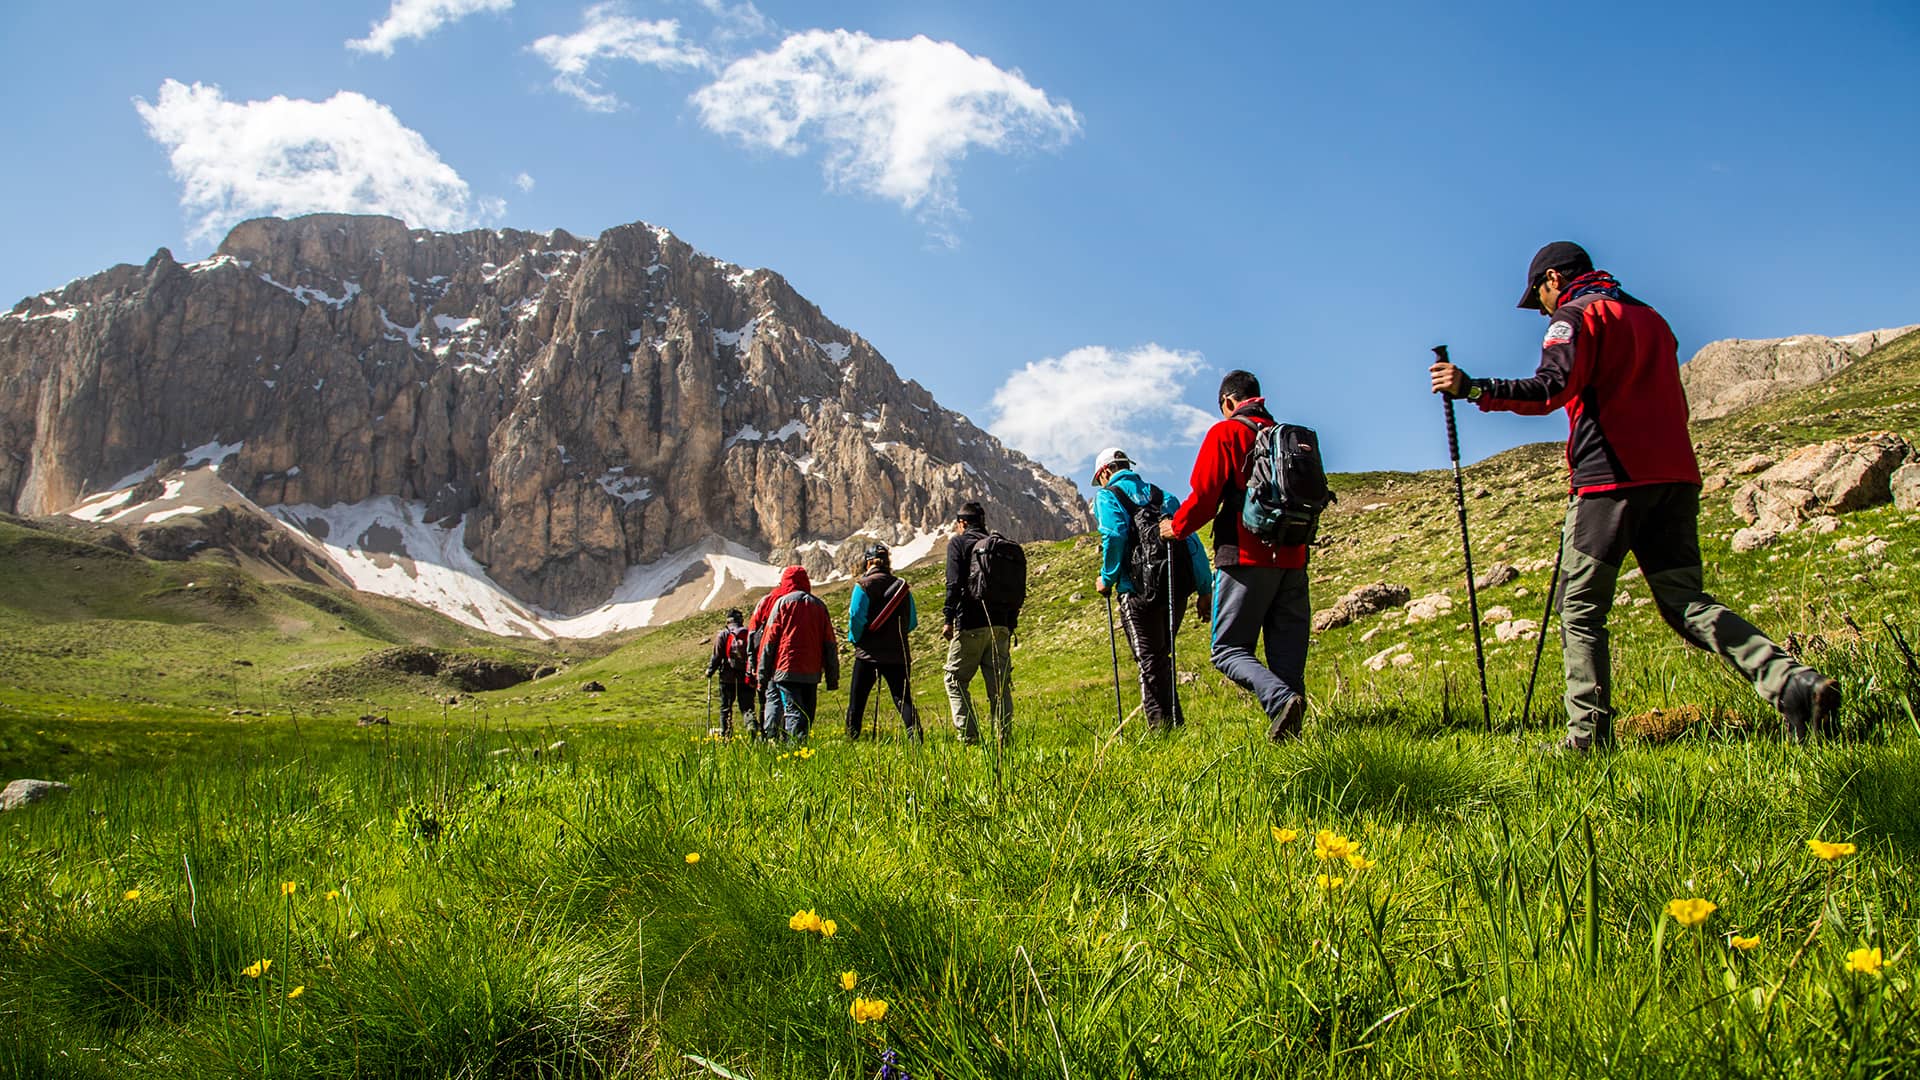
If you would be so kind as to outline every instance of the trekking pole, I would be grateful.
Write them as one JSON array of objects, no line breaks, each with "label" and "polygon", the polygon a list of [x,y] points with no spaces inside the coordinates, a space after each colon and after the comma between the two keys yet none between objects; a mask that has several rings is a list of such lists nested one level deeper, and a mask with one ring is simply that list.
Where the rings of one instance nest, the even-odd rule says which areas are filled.
[{"label": "trekking pole", "polygon": [[[1491,712],[1486,679],[1484,648],[1471,553],[1463,472],[1461,466],[1452,396],[1442,394],[1448,441],[1456,492],[1456,505],[1461,533],[1476,659],[1485,726],[1491,730]],[[1440,363],[1450,363],[1447,345],[1431,347]]]},{"label": "trekking pole", "polygon": [[1553,614],[1565,549],[1565,535],[1563,527],[1550,581],[1531,668],[1524,702],[1521,726],[1523,730],[1529,726],[1531,702],[1548,628]]},{"label": "trekking pole", "polygon": [[706,730],[710,732],[712,724],[712,698],[713,678],[710,672],[706,679]]},{"label": "trekking pole", "polygon": [[1174,727],[1174,718],[1179,716],[1179,671],[1177,661],[1177,629],[1181,611],[1175,585],[1172,544],[1170,541],[1167,567],[1166,600],[1168,609],[1170,673],[1168,728]]},{"label": "trekking pole", "polygon": [[1116,705],[1116,732],[1124,723],[1124,708],[1121,695],[1117,654],[1117,643],[1111,589],[1105,595],[1109,625],[1110,650],[1112,654],[1113,670],[1113,681]]}]

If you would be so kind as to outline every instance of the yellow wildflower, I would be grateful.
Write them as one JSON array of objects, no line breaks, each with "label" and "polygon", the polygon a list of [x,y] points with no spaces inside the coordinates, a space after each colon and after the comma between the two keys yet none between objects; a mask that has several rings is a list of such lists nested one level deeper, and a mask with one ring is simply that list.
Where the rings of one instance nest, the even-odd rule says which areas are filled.
[{"label": "yellow wildflower", "polygon": [[298,886],[296,882],[292,881],[281,882],[280,891],[283,896],[292,896],[296,891]]},{"label": "yellow wildflower", "polygon": [[701,857],[698,852],[688,852],[685,857],[685,862],[690,865],[696,864],[700,861]]},{"label": "yellow wildflower", "polygon": [[833,937],[837,932],[837,925],[835,921],[831,919],[826,919],[821,921],[817,928],[823,937]]},{"label": "yellow wildflower", "polygon": [[806,760],[814,756],[815,752],[811,747],[803,747],[793,752],[793,756],[801,760]]},{"label": "yellow wildflower", "polygon": [[1809,839],[1807,843],[1812,852],[1820,859],[1831,862],[1843,857],[1855,854],[1857,849],[1855,844],[1848,842],[1828,842],[1817,839]]},{"label": "yellow wildflower", "polygon": [[1717,910],[1717,903],[1700,898],[1674,899],[1667,906],[1667,914],[1684,927],[1690,928],[1700,925]]},{"label": "yellow wildflower", "polygon": [[1881,948],[1867,949],[1863,948],[1850,951],[1847,958],[1847,970],[1879,977],[1883,965]]},{"label": "yellow wildflower", "polygon": [[858,981],[856,972],[850,970],[842,973],[838,979],[843,990],[850,991],[856,987]]},{"label": "yellow wildflower", "polygon": [[1270,826],[1271,835],[1274,841],[1281,844],[1292,843],[1299,835],[1298,829],[1284,828],[1277,826]]},{"label": "yellow wildflower", "polygon": [[123,901],[129,902],[138,900],[142,892],[138,889],[128,889],[123,894]]},{"label": "yellow wildflower", "polygon": [[329,890],[325,895],[325,899],[328,901],[336,901],[341,895],[339,890],[335,889],[333,890]]},{"label": "yellow wildflower", "polygon": [[242,969],[242,974],[250,978],[259,978],[267,972],[271,965],[271,960],[263,958]]},{"label": "yellow wildflower", "polygon": [[1325,861],[1343,860],[1348,854],[1357,850],[1357,845],[1353,844],[1349,839],[1330,830],[1323,829],[1316,832],[1315,845],[1315,854],[1318,859]]},{"label": "yellow wildflower", "polygon": [[1743,952],[1748,951],[1758,946],[1760,940],[1757,936],[1751,937],[1745,937],[1737,934],[1729,935],[1729,945],[1734,948]]},{"label": "yellow wildflower", "polygon": [[1339,889],[1344,883],[1344,878],[1322,874],[1316,877],[1317,884],[1324,890],[1331,891]]},{"label": "yellow wildflower", "polygon": [[795,913],[789,920],[789,928],[801,932],[821,930],[822,921],[813,909],[804,909]]},{"label": "yellow wildflower", "polygon": [[850,1016],[858,1023],[863,1024],[884,1019],[889,1005],[884,999],[868,999],[857,996],[850,1005],[849,1010]]},{"label": "yellow wildflower", "polygon": [[1366,858],[1356,850],[1351,852],[1346,856],[1345,861],[1352,870],[1363,870],[1371,868],[1376,864],[1375,860]]},{"label": "yellow wildflower", "polygon": [[298,985],[290,990],[287,994],[287,998],[290,1000],[296,999],[304,993],[305,989],[304,985]]}]

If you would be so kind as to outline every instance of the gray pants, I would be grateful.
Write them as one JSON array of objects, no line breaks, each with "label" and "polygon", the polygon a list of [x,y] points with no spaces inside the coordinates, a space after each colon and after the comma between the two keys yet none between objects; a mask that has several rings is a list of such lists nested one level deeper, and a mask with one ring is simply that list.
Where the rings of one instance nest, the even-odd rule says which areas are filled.
[{"label": "gray pants", "polygon": [[[1303,694],[1311,615],[1307,570],[1248,567],[1229,567],[1216,570],[1213,598],[1212,662],[1226,677],[1253,693],[1270,719],[1278,719],[1289,701]],[[1265,664],[1255,655],[1254,647],[1264,637]]]},{"label": "gray pants", "polygon": [[1614,740],[1608,620],[1622,563],[1629,551],[1635,556],[1663,619],[1688,643],[1723,658],[1749,680],[1763,699],[1777,708],[1790,677],[1803,666],[1748,621],[1705,592],[1697,534],[1699,488],[1683,484],[1661,484],[1578,497],[1568,509],[1563,536],[1565,575],[1561,606],[1569,737],[1582,745],[1607,744]]},{"label": "gray pants", "polygon": [[945,666],[945,683],[957,735],[964,742],[978,742],[980,729],[969,691],[969,685],[977,671],[984,676],[991,715],[997,739],[1003,744],[1011,739],[1013,711],[1010,631],[1002,626],[956,631],[949,642]]}]

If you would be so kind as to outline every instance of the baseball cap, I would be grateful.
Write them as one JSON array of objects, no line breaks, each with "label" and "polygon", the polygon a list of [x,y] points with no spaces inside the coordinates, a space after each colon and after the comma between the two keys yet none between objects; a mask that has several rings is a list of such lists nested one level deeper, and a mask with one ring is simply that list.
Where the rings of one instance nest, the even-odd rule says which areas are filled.
[{"label": "baseball cap", "polygon": [[1130,465],[1131,461],[1121,448],[1115,447],[1109,447],[1099,452],[1094,461],[1093,475],[1096,479],[1104,469],[1118,465]]},{"label": "baseball cap", "polygon": [[1583,247],[1570,241],[1556,241],[1543,246],[1534,256],[1529,268],[1526,286],[1517,308],[1540,310],[1537,287],[1548,271],[1557,270],[1565,274],[1585,273],[1593,269],[1592,259]]}]

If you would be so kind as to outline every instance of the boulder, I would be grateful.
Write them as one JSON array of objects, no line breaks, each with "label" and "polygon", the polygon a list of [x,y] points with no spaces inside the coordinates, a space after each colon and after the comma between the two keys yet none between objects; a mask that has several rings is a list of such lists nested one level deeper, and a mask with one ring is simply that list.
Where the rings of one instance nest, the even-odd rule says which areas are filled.
[{"label": "boulder", "polygon": [[1502,562],[1495,562],[1475,578],[1475,586],[1477,590],[1486,590],[1510,583],[1520,577],[1520,571],[1513,565]]},{"label": "boulder", "polygon": [[1399,642],[1367,658],[1363,663],[1369,670],[1376,672],[1384,670],[1394,659],[1398,655],[1408,655],[1409,646],[1404,642]]},{"label": "boulder", "polygon": [[1426,595],[1410,602],[1406,608],[1407,623],[1416,623],[1433,620],[1452,612],[1454,604],[1447,592],[1442,591]]},{"label": "boulder", "polygon": [[1890,489],[1893,501],[1897,508],[1906,511],[1920,510],[1920,463],[1909,463],[1897,468],[1890,478]]},{"label": "boulder", "polygon": [[1750,552],[1769,546],[1778,539],[1779,532],[1775,529],[1756,527],[1748,527],[1737,530],[1733,535],[1731,542],[1732,550],[1736,552]]},{"label": "boulder", "polygon": [[1754,454],[1733,467],[1731,471],[1737,475],[1752,475],[1762,472],[1776,464],[1778,459],[1770,455],[1764,454]]},{"label": "boulder", "polygon": [[1499,605],[1486,609],[1482,614],[1482,624],[1492,624],[1502,622],[1513,618],[1513,613],[1510,608],[1504,605]]},{"label": "boulder", "polygon": [[1495,626],[1495,636],[1497,641],[1504,642],[1519,640],[1530,640],[1538,636],[1539,625],[1535,620],[1521,618],[1504,621]]},{"label": "boulder", "polygon": [[1411,597],[1411,590],[1405,586],[1382,583],[1374,583],[1360,586],[1350,591],[1332,605],[1314,614],[1312,627],[1315,632],[1322,632],[1352,623],[1355,619],[1406,604]]},{"label": "boulder", "polygon": [[1870,432],[1800,448],[1741,487],[1733,497],[1733,510],[1744,521],[1760,530],[1778,533],[1797,526],[1801,521],[1821,513],[1844,513],[1891,501],[1890,477],[1913,456],[1913,448],[1901,437],[1890,432]]},{"label": "boulder", "polygon": [[10,811],[45,799],[53,795],[66,793],[71,790],[69,785],[59,782],[35,779],[17,779],[8,783],[0,793],[0,811]]},{"label": "boulder", "polygon": [[582,685],[581,692],[586,693],[600,693],[605,692],[605,686],[600,682],[596,680],[591,680]]}]

